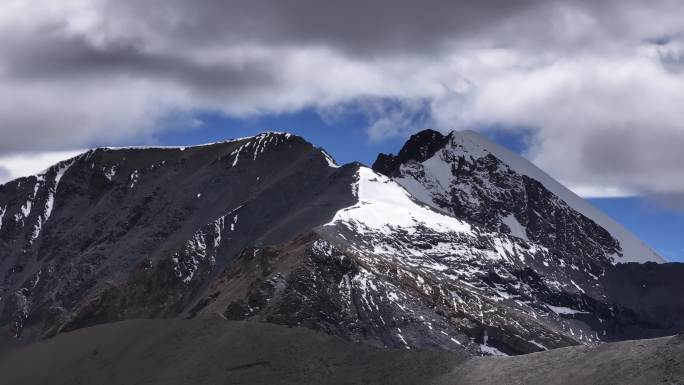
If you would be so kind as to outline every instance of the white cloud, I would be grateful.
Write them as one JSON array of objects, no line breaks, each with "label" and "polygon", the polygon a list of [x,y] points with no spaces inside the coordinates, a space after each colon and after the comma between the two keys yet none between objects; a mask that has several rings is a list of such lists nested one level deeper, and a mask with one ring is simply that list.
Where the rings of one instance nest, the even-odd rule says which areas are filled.
[{"label": "white cloud", "polygon": [[576,194],[585,198],[621,198],[638,196],[640,194],[635,191],[626,190],[620,187],[600,184],[586,185],[577,185],[561,181],[559,181]]},{"label": "white cloud", "polygon": [[0,21],[0,154],[48,151],[145,140],[165,129],[183,129],[169,123],[169,115],[191,123],[195,111],[213,110],[237,117],[294,111],[309,106],[332,112],[353,104],[370,118],[368,130],[370,140],[403,135],[429,126],[441,130],[493,126],[511,130],[535,130],[528,156],[552,175],[587,195],[675,194],[684,192],[684,108],[684,55],[681,25],[684,3],[668,1],[615,1],[593,2],[578,0],[525,2],[490,0],[474,3],[425,1],[417,10],[413,1],[352,1],[321,4],[306,3],[311,12],[300,12],[300,0],[255,2],[91,0],[11,0],[2,4]]},{"label": "white cloud", "polygon": [[83,152],[79,150],[74,151],[65,151],[34,153],[26,153],[3,156],[0,157],[0,168],[6,172],[0,174],[0,184],[18,178],[37,174],[45,170],[49,167],[59,162],[73,157]]},{"label": "white cloud", "polygon": [[[502,124],[514,127],[532,127],[537,129],[533,144],[528,154],[533,161],[556,177],[572,185],[610,186],[614,190],[642,192],[651,194],[684,191],[684,153],[679,150],[684,146],[684,109],[679,107],[684,103],[684,77],[666,70],[656,58],[637,50],[634,54],[608,58],[589,56],[564,60],[530,70],[495,70],[474,81],[479,86],[472,92],[471,104],[460,114],[464,124]],[[447,117],[440,120],[445,123],[451,120]]]}]

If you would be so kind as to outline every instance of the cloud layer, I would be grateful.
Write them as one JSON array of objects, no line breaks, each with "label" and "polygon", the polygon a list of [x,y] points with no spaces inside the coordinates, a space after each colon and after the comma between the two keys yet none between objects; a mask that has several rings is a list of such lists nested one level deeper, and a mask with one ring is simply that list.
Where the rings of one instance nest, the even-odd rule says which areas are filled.
[{"label": "cloud layer", "polygon": [[212,110],[235,116],[288,112],[312,106],[326,113],[356,106],[372,120],[368,130],[370,141],[409,133],[429,126],[440,130],[493,127],[534,132],[528,156],[554,176],[588,195],[644,194],[666,196],[671,203],[684,193],[684,72],[684,3],[678,1],[500,0],[479,1],[403,0],[324,2],[309,0],[196,0],[44,0],[10,0],[0,5],[0,156],[18,152],[62,150],[148,137],[169,128],[169,118],[192,120],[194,112]]}]

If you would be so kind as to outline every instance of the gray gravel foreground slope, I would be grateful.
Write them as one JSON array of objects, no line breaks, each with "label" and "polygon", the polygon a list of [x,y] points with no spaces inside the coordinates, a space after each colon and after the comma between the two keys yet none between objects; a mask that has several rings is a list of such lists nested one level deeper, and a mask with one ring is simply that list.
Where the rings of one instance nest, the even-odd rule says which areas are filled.
[{"label": "gray gravel foreground slope", "polygon": [[[596,347],[580,346],[556,349],[551,351],[511,357],[474,358],[456,367],[454,371],[441,378],[440,384],[491,384],[524,385],[538,384],[551,385],[579,385],[584,384],[617,385],[630,384],[638,385],[673,384],[684,385],[684,334],[675,336],[644,340],[636,340],[602,344]],[[452,382],[450,378],[458,378]]]},{"label": "gray gravel foreground slope", "polygon": [[684,338],[680,336],[606,344],[595,348],[574,347],[510,358],[469,358],[463,354],[431,351],[385,350],[348,342],[306,329],[267,324],[204,319],[200,320],[133,320],[97,326],[59,335],[51,339],[0,353],[0,379],[2,384],[259,384],[529,384],[684,384]]}]

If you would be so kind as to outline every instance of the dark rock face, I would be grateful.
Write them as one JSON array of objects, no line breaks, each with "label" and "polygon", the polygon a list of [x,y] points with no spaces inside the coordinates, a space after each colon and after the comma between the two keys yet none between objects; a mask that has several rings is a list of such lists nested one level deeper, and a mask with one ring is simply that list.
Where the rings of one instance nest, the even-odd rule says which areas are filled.
[{"label": "dark rock face", "polygon": [[449,139],[436,131],[428,129],[420,132],[411,136],[396,156],[389,154],[379,154],[372,167],[375,171],[392,177],[397,172],[400,165],[409,161],[421,162],[428,159],[433,156],[436,151],[444,147]]},{"label": "dark rock face", "polygon": [[246,246],[281,242],[330,219],[338,209],[352,204],[354,198],[349,188],[351,177],[348,169],[330,167],[324,153],[299,137],[270,133],[246,139],[184,149],[97,149],[52,167],[43,175],[15,180],[0,187],[0,205],[4,213],[0,235],[0,323],[15,335],[33,338],[88,325],[133,317],[168,317],[181,314],[205,288],[208,283]]},{"label": "dark rock face", "polygon": [[663,335],[671,335],[684,332],[684,296],[676,294],[684,292],[684,263],[668,263],[664,264],[648,263],[643,264],[629,263],[616,265],[608,269],[601,279],[602,285],[606,288],[607,302],[612,304],[615,316],[611,318],[610,327],[615,329],[615,333],[608,333],[607,341],[611,336],[617,335],[627,339],[650,338]]}]

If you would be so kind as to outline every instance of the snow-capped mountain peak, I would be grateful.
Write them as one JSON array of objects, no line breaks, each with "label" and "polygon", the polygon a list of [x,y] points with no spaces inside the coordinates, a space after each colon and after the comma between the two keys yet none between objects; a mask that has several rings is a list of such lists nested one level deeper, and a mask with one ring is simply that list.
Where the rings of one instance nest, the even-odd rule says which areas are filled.
[{"label": "snow-capped mountain peak", "polygon": [[309,327],[348,339],[386,347],[464,350],[473,354],[516,354],[607,340],[663,335],[684,325],[675,297],[652,295],[651,287],[678,293],[681,274],[666,264],[613,264],[624,247],[614,236],[552,192],[553,184],[516,163],[523,162],[473,133],[456,133],[446,136],[427,130],[411,138],[397,156],[382,155],[372,170],[356,162],[340,166],[323,150],[294,135],[274,133],[175,150],[153,148],[97,149],[51,167],[46,173],[0,184],[0,327],[17,339],[32,340],[99,323],[134,318],[179,318],[221,315],[228,319],[260,321]]},{"label": "snow-capped mountain peak", "polygon": [[[524,238],[529,236],[525,224],[544,222],[559,235],[567,229],[566,222],[559,228],[554,220],[569,220],[598,240],[607,256],[615,262],[665,262],[662,258],[629,231],[564,186],[526,159],[472,131],[454,131],[445,137],[434,131],[424,131],[412,137],[398,156],[380,155],[373,168],[392,177],[419,200],[453,215],[460,216],[495,230],[502,228],[504,232]],[[534,211],[528,203],[539,203],[540,199],[529,194],[543,194],[548,202],[545,212]],[[556,207],[567,213],[561,218],[549,218],[557,213]],[[607,236],[617,242],[613,246]]]}]

